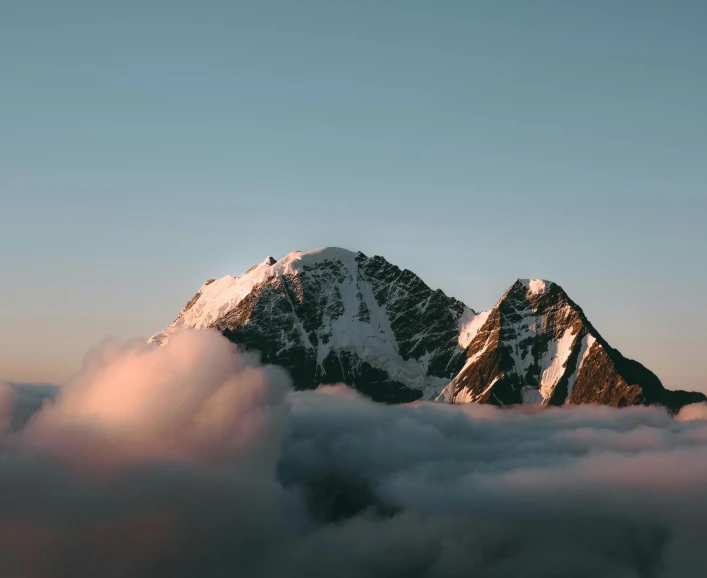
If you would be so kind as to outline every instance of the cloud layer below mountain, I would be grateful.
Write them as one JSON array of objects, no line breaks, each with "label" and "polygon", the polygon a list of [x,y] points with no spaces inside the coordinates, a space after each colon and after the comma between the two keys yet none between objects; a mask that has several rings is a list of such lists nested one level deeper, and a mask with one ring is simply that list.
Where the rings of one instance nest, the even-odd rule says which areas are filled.
[{"label": "cloud layer below mountain", "polygon": [[[105,344],[88,355],[83,370],[51,400],[51,392],[34,392],[0,383],[0,576],[14,578],[69,576],[219,577],[223,576],[324,578],[506,576],[645,577],[704,577],[707,567],[701,541],[707,518],[707,406],[688,406],[675,419],[659,409],[587,407],[501,410],[490,406],[425,404],[386,406],[372,403],[343,386],[324,387],[314,392],[291,392],[288,377],[280,369],[260,366],[255,358],[235,352],[232,345],[214,332],[181,332],[159,349],[138,342]],[[46,394],[47,400],[30,420],[27,415]]]}]

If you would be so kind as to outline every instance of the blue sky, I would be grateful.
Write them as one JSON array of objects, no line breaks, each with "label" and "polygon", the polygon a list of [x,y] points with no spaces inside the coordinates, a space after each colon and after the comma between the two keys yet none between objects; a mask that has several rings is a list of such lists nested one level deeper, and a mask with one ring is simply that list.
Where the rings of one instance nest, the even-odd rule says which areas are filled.
[{"label": "blue sky", "polygon": [[218,1],[0,2],[0,377],[58,382],[75,370],[86,350],[107,336],[148,336],[168,324],[206,278],[240,273],[265,257],[332,244],[383,256],[478,309],[489,308],[516,277],[545,277],[562,284],[613,346],[654,370],[668,386],[707,389],[707,270],[707,62],[707,3],[635,1],[254,2]]}]

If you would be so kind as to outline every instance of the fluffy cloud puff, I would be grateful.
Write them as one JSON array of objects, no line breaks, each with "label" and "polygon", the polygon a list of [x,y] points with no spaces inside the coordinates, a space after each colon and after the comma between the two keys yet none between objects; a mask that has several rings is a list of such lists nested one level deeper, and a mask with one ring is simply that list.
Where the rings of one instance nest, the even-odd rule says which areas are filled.
[{"label": "fluffy cloud puff", "polygon": [[[100,576],[298,577],[445,577],[452,576],[703,577],[707,568],[701,549],[702,531],[707,521],[707,422],[702,408],[687,408],[675,419],[657,408],[580,407],[525,411],[473,405],[455,406],[422,403],[396,407],[374,404],[341,385],[310,392],[288,392],[289,381],[279,369],[263,367],[213,332],[180,333],[161,349],[138,343],[106,344],[88,356],[83,371],[21,429],[7,427],[0,443],[0,575],[9,577]],[[0,386],[0,414],[8,424],[18,399],[11,387]]]},{"label": "fluffy cloud puff", "polygon": [[172,340],[169,347],[155,348],[138,341],[125,344],[108,343],[88,356],[82,372],[61,391],[56,403],[46,406],[23,431],[22,442],[72,459],[108,463],[159,460],[185,460],[216,463],[247,453],[256,459],[275,454],[277,446],[265,448],[280,436],[269,430],[284,420],[278,413],[287,410],[283,400],[290,384],[284,372],[274,367],[260,367],[254,358],[238,353],[230,343],[214,332],[182,332]]}]

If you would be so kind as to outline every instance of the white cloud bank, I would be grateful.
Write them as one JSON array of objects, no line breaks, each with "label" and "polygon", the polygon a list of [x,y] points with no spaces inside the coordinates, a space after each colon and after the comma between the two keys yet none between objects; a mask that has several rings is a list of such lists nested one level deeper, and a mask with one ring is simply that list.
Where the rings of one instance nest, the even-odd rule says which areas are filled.
[{"label": "white cloud bank", "polygon": [[213,332],[182,332],[160,349],[139,343],[107,344],[90,354],[81,373],[21,429],[11,427],[19,399],[17,390],[0,383],[0,558],[0,576],[12,578],[123,576],[159,578],[240,576],[278,578],[455,577],[702,577],[707,574],[702,535],[707,521],[707,411],[703,406],[685,408],[675,419],[657,408],[574,407],[541,411],[500,410],[491,406],[376,405],[341,386],[294,394],[283,371],[262,366]]}]

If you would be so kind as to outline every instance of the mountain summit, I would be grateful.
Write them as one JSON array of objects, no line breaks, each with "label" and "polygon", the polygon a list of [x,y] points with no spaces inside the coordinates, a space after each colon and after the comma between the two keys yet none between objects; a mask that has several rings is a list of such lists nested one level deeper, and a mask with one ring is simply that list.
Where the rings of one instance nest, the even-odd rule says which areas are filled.
[{"label": "mountain summit", "polygon": [[394,403],[436,398],[454,403],[474,402],[504,405],[523,403],[558,405],[565,403],[598,403],[616,406],[658,403],[676,412],[683,404],[707,400],[701,393],[666,390],[654,374],[609,346],[558,284],[543,280],[518,279],[491,310],[479,313],[439,290],[432,290],[415,274],[392,265],[383,258],[331,247],[305,252],[294,252],[277,261],[270,256],[240,276],[207,281],[186,305],[173,324],[150,339],[160,345],[181,328],[214,328],[245,349],[259,352],[263,361],[288,368],[297,389],[313,388],[321,384],[344,382],[376,401]]}]

